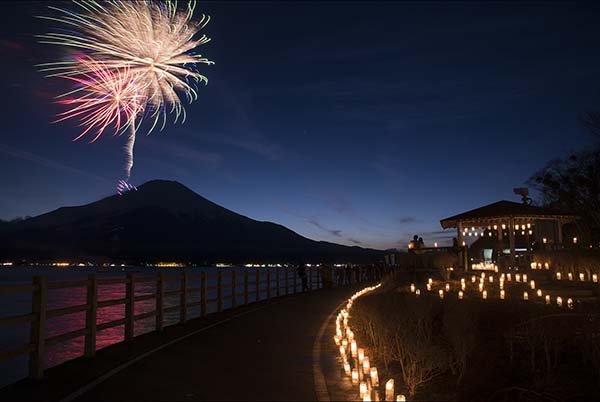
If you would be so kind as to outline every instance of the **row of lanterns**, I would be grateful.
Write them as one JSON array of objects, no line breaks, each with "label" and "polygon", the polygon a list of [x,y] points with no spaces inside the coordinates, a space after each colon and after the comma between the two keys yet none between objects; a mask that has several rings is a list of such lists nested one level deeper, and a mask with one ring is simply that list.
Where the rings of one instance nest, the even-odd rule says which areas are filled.
[{"label": "row of lanterns", "polygon": [[[485,237],[486,229],[482,227],[477,228],[473,226],[474,227],[463,229],[462,236],[472,236],[479,237],[477,236]],[[531,235],[533,234],[532,225],[530,222],[525,224],[515,224],[514,229],[515,234],[520,231],[522,235],[528,234]],[[498,231],[498,225],[494,225],[492,226],[487,226],[487,232],[489,237],[491,237],[493,232],[491,231]],[[502,223],[501,228],[503,231],[507,229],[507,225]],[[507,232],[503,232],[505,236],[509,234]]]},{"label": "row of lanterns", "polygon": [[[540,289],[536,289],[536,284],[534,280],[527,281],[527,274],[520,274],[516,273],[514,277],[515,282],[528,284],[530,289],[539,297],[543,297],[543,291]],[[512,281],[513,278],[511,273],[505,274],[500,275],[498,282],[499,284],[499,298],[503,301],[506,297],[506,293],[504,287],[504,281]],[[486,273],[482,273],[479,279],[478,290],[481,294],[484,300],[488,300],[488,292],[484,287],[486,280]],[[466,287],[466,279],[462,277],[460,281],[461,285],[457,295],[459,300],[463,300]],[[449,292],[451,287],[449,283],[445,283],[444,289],[438,289],[438,294],[440,299],[444,299],[446,294]],[[420,296],[420,289],[416,288],[415,284],[411,283],[409,290],[417,296]],[[433,285],[433,280],[429,277],[426,287],[428,291],[432,291]],[[566,302],[569,309],[573,309],[574,303],[573,298],[568,298]],[[549,305],[553,303],[550,295],[545,295],[545,304]],[[563,307],[563,298],[559,296],[556,299],[557,306]],[[529,301],[529,291],[523,291],[523,301]],[[488,283],[494,283],[495,279],[491,274],[487,279]],[[474,274],[471,278],[471,283],[476,284],[477,278]]]},{"label": "row of lanterns", "polygon": [[[377,367],[371,367],[370,361],[363,348],[359,348],[353,333],[348,323],[349,313],[355,300],[359,297],[380,287],[381,284],[378,285],[364,288],[350,297],[347,302],[345,308],[341,310],[336,319],[336,334],[334,337],[334,341],[338,347],[344,373],[350,378],[353,385],[358,385],[359,389],[359,395],[362,401],[380,401],[380,396],[378,390],[380,386]],[[385,384],[385,401],[394,401],[394,379],[389,379]],[[395,400],[401,402],[407,401],[403,394],[397,394]]]}]

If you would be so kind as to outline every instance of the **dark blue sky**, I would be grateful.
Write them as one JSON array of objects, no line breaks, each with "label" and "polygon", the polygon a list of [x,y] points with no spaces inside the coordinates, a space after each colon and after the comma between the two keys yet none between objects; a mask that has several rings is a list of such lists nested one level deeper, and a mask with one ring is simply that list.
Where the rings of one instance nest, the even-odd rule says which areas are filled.
[{"label": "dark blue sky", "polygon": [[[498,200],[513,199],[512,190],[551,159],[591,145],[591,140],[578,124],[578,113],[600,107],[600,8],[592,3],[551,3],[265,2],[199,2],[197,10],[213,16],[205,31],[213,40],[200,52],[217,63],[200,69],[209,79],[209,86],[200,88],[198,101],[186,107],[189,116],[185,125],[170,125],[162,132],[138,137],[132,181],[137,184],[156,178],[175,179],[214,202],[255,219],[278,222],[310,238],[381,248],[404,247],[415,232],[421,234],[429,244],[441,237],[439,219]],[[36,44],[33,35],[45,32],[47,25],[31,16],[46,13],[44,3],[5,3],[0,33],[0,76],[2,128],[0,132],[0,218],[40,214],[64,205],[78,205],[115,193],[115,182],[122,175],[124,138],[107,135],[95,144],[70,141],[79,132],[75,123],[49,124],[58,110],[50,98],[65,88],[36,72],[35,64],[59,58],[60,49]]]}]

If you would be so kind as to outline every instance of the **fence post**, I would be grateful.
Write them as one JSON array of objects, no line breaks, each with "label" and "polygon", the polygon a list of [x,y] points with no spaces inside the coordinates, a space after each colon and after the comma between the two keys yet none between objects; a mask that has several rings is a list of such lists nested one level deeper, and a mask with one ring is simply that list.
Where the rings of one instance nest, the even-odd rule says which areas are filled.
[{"label": "fence post", "polygon": [[269,268],[267,271],[266,278],[267,276],[267,299],[270,299],[271,297],[271,282],[270,280],[271,272]]},{"label": "fence post", "polygon": [[244,304],[248,304],[248,272],[246,269],[244,272]]},{"label": "fence post", "polygon": [[180,322],[185,322],[187,319],[187,272],[182,272],[180,279]]},{"label": "fence post", "polygon": [[86,304],[88,305],[88,309],[86,311],[86,328],[87,332],[85,336],[84,357],[94,357],[96,349],[96,337],[97,333],[96,326],[98,302],[98,281],[95,274],[90,274],[88,277]]},{"label": "fence post", "polygon": [[278,268],[276,271],[276,283],[277,281],[276,290],[276,296],[279,297],[280,295],[280,271]]},{"label": "fence post", "polygon": [[134,275],[129,273],[126,277],[126,291],[125,314],[125,332],[124,337],[126,342],[132,342],[134,334],[134,309],[135,279]]},{"label": "fence post", "polygon": [[207,291],[206,286],[206,272],[201,272],[200,290],[201,308],[201,317],[205,317],[206,315],[206,309],[207,305],[206,300],[206,295]]},{"label": "fence post", "polygon": [[311,266],[309,269],[309,291],[313,289],[313,269]]},{"label": "fence post", "polygon": [[256,271],[256,294],[255,298],[257,302],[260,300],[260,271],[258,268]]},{"label": "fence post", "polygon": [[288,295],[289,291],[289,270],[286,266],[286,268],[284,268],[285,272],[285,295]]},{"label": "fence post", "polygon": [[293,272],[293,292],[291,293],[295,294],[297,291],[297,272]]},{"label": "fence post", "polygon": [[217,311],[220,312],[222,311],[222,272],[220,269],[217,273]]},{"label": "fence post", "polygon": [[45,345],[45,332],[46,320],[47,298],[47,281],[45,277],[39,276],[33,276],[33,285],[37,288],[33,290],[32,299],[32,313],[36,316],[34,321],[31,322],[30,331],[30,342],[34,348],[29,354],[29,377],[33,379],[41,379],[43,376],[43,360]]},{"label": "fence post", "polygon": [[318,289],[322,288],[322,274],[323,267],[321,267],[317,269],[316,274],[316,288]]},{"label": "fence post", "polygon": [[155,298],[156,306],[156,311],[157,313],[155,322],[156,330],[160,332],[163,330],[164,312],[164,301],[163,303],[164,295],[164,274],[165,273],[161,272],[157,274],[156,289],[156,300]]},{"label": "fence post", "polygon": [[236,275],[236,271],[234,270],[232,271],[231,280],[231,295],[232,308],[235,308],[237,304],[237,296],[236,291],[237,293]]}]

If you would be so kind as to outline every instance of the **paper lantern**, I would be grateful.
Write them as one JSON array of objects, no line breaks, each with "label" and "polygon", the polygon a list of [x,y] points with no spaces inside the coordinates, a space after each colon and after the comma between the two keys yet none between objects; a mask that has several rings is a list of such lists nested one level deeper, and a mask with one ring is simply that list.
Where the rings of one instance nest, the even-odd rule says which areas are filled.
[{"label": "paper lantern", "polygon": [[530,287],[532,290],[535,289],[535,282],[536,281],[532,280],[530,282]]},{"label": "paper lantern", "polygon": [[461,300],[463,299],[463,295],[464,295],[462,290],[458,292],[458,299]]},{"label": "paper lantern", "polygon": [[352,372],[350,365],[348,362],[345,362],[344,365],[344,371],[347,376],[351,376]]},{"label": "paper lantern", "polygon": [[352,357],[356,359],[357,355],[357,345],[356,341],[352,341],[351,344],[351,353]]},{"label": "paper lantern", "polygon": [[556,301],[558,306],[561,307],[562,307],[563,302],[561,297],[557,297]]},{"label": "paper lantern", "polygon": [[538,289],[537,291],[537,295],[538,297],[542,297],[543,294],[541,289]]},{"label": "paper lantern", "polygon": [[511,275],[509,272],[506,276],[507,280],[507,281],[511,281],[512,280]]},{"label": "paper lantern", "polygon": [[523,274],[522,276],[522,280],[525,284],[527,281],[527,274]]},{"label": "paper lantern", "polygon": [[547,270],[549,270],[549,263],[547,262],[544,263],[544,268]]},{"label": "paper lantern", "polygon": [[444,297],[444,291],[440,289],[438,292],[440,299],[443,299]]},{"label": "paper lantern", "polygon": [[415,294],[417,296],[419,296],[421,294],[420,289],[416,289]]},{"label": "paper lantern", "polygon": [[428,278],[428,284],[432,284],[433,282],[432,278]]},{"label": "paper lantern", "polygon": [[363,365],[362,364],[362,363],[364,359],[365,355],[364,354],[364,349],[362,348],[358,348],[358,352],[357,350],[359,364]]},{"label": "paper lantern", "polygon": [[370,373],[370,363],[369,358],[365,356],[364,360],[363,361],[363,373],[368,374],[366,373]]},{"label": "paper lantern", "polygon": [[529,301],[528,292],[524,292],[523,295],[523,300],[527,301],[528,299]]},{"label": "paper lantern", "polygon": [[573,309],[574,305],[573,299],[572,298],[568,298],[567,301],[567,305],[568,309]]},{"label": "paper lantern", "polygon": [[461,290],[465,291],[464,290],[466,289],[466,285],[463,281],[463,283],[461,283]]},{"label": "paper lantern", "polygon": [[430,291],[431,291],[431,287],[432,288],[430,283],[429,282],[426,286],[427,290]]},{"label": "paper lantern", "polygon": [[571,282],[573,279],[573,275],[570,271],[568,274],[568,278]]},{"label": "paper lantern", "polygon": [[494,279],[493,276],[490,276],[489,278],[489,282],[492,283],[493,283]]},{"label": "paper lantern", "polygon": [[487,290],[484,290],[482,293],[482,295],[483,299],[487,299]]},{"label": "paper lantern", "polygon": [[474,283],[476,282],[476,276],[473,275],[471,278],[471,282]]},{"label": "paper lantern", "polygon": [[411,293],[414,293],[415,291],[415,285],[411,283],[410,288]]},{"label": "paper lantern", "polygon": [[446,283],[445,288],[446,292],[449,292],[450,290],[450,284],[448,283]]},{"label": "paper lantern", "polygon": [[519,274],[515,274],[515,280],[516,282],[520,282],[521,278],[521,275]]},{"label": "paper lantern", "polygon": [[388,401],[392,401],[394,397],[394,380],[392,379],[390,379],[386,382],[385,387],[385,400]]},{"label": "paper lantern", "polygon": [[551,299],[550,295],[546,295],[545,297],[545,301],[547,305],[550,305],[551,303]]},{"label": "paper lantern", "polygon": [[579,273],[579,277],[580,281],[585,281],[585,274],[583,273]]},{"label": "paper lantern", "polygon": [[557,280],[561,280],[562,279],[562,275],[561,272],[556,272],[556,278]]},{"label": "paper lantern", "polygon": [[355,367],[353,370],[352,368],[351,376],[352,384],[358,384],[359,382],[359,376],[358,371]]},{"label": "paper lantern", "polygon": [[364,398],[364,396],[368,394],[367,390],[367,386],[366,382],[362,381],[361,380],[359,387],[360,397],[363,398]]},{"label": "paper lantern", "polygon": [[596,274],[592,274],[592,280],[594,283],[598,283],[598,275]]},{"label": "paper lantern", "polygon": [[374,387],[378,387],[379,385],[378,371],[377,368],[373,367],[371,367],[370,370],[370,375],[371,381]]},{"label": "paper lantern", "polygon": [[405,395],[401,394],[398,394],[396,398],[396,402],[406,402],[406,398]]},{"label": "paper lantern", "polygon": [[500,292],[500,299],[504,300],[505,298],[505,292],[506,291],[502,290]]}]

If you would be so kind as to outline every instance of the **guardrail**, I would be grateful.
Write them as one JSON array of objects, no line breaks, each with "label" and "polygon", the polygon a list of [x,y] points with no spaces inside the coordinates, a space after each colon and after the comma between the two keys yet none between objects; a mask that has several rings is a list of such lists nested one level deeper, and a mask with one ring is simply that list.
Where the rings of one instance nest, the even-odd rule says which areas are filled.
[{"label": "guardrail", "polygon": [[[84,336],[84,357],[94,357],[96,350],[96,338],[99,331],[124,325],[124,342],[131,342],[134,337],[135,321],[155,317],[155,331],[162,331],[165,326],[165,313],[180,311],[178,323],[184,323],[188,318],[188,309],[200,306],[200,317],[207,316],[207,306],[216,304],[216,312],[223,312],[223,301],[227,300],[231,302],[231,308],[298,292],[302,290],[302,283],[294,268],[278,268],[265,271],[260,270],[239,272],[235,270],[225,273],[231,275],[230,284],[223,284],[224,270],[216,271],[216,286],[208,286],[208,276],[207,272],[195,273],[184,272],[177,275],[166,275],[162,272],[151,276],[137,276],[129,273],[125,277],[99,278],[94,274],[88,275],[87,279],[48,282],[44,276],[34,276],[31,284],[0,284],[0,294],[20,293],[27,292],[31,293],[31,313],[0,318],[0,327],[17,325],[30,324],[30,337],[29,342],[13,349],[0,352],[0,362],[26,354],[29,354],[29,378],[40,379],[44,376],[44,355],[46,347]],[[308,290],[313,290],[328,286],[357,283],[382,276],[378,268],[357,267],[350,269],[338,268],[323,275],[320,268],[306,268]],[[48,290],[80,288],[86,288],[86,303],[77,305],[54,309],[47,309]],[[85,312],[85,327],[72,331],[48,337],[46,335],[47,319]],[[125,305],[125,314],[124,318],[102,323],[97,322],[98,309],[117,305]],[[99,286],[123,284],[125,288],[125,298],[98,301]],[[155,299],[155,309],[144,313],[135,314],[135,302]],[[155,281],[155,292],[136,295],[136,284]],[[165,285],[170,278],[180,281],[177,290],[165,290]],[[172,306],[166,306],[165,298],[179,296],[179,304]],[[191,302],[189,297],[195,292],[201,296],[199,301]],[[208,293],[216,291],[216,297],[207,298]],[[223,289],[231,289],[230,294],[224,295]],[[261,300],[261,294],[266,292],[266,298]],[[243,281],[238,281],[239,274],[243,277]]]}]

